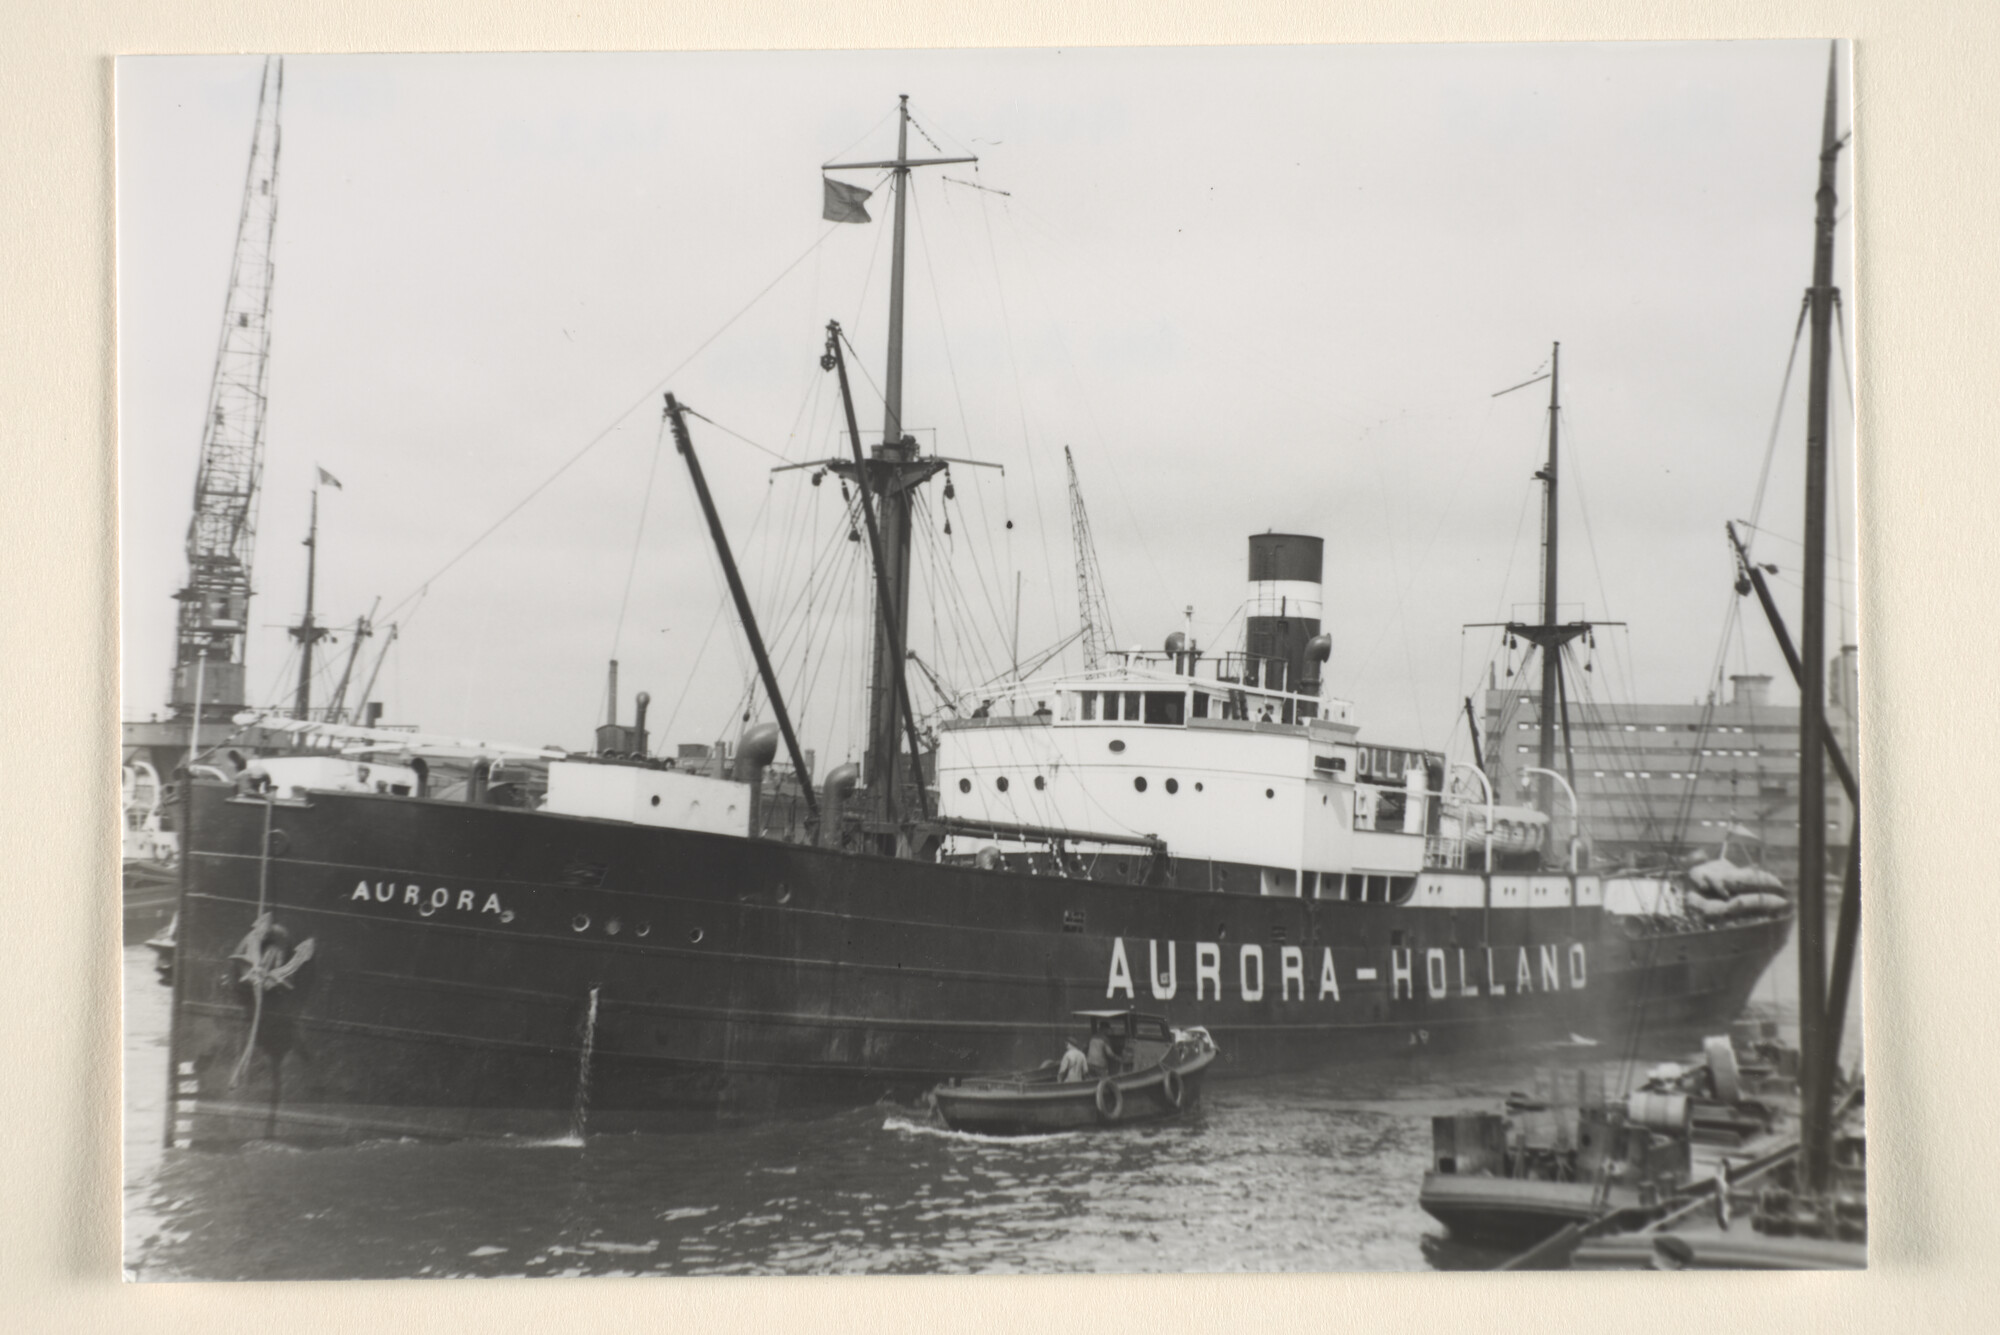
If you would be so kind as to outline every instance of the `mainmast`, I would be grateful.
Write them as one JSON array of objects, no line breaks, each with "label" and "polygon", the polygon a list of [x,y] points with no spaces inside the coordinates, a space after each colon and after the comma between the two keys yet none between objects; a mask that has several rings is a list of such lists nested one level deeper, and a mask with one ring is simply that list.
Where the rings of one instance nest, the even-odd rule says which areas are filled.
[{"label": "mainmast", "polygon": [[[898,741],[905,661],[899,647],[907,642],[913,489],[944,469],[947,460],[920,457],[917,441],[904,430],[902,394],[907,192],[913,167],[976,162],[974,157],[909,158],[908,153],[908,96],[899,97],[897,151],[893,160],[826,164],[822,170],[885,169],[892,171],[893,229],[882,441],[870,451],[865,484],[874,499],[882,548],[879,589],[883,615],[878,617],[870,689],[869,733],[863,773],[870,804],[879,815],[888,816],[898,808],[895,796],[905,779]],[[841,476],[861,478],[854,462],[835,459],[824,465]]]},{"label": "mainmast", "polygon": [[[1548,456],[1541,476],[1545,489],[1542,627],[1554,626],[1557,614],[1558,562],[1558,470],[1560,342],[1552,345],[1548,418]],[[1542,650],[1539,724],[1538,766],[1546,771],[1553,767],[1555,738],[1555,710],[1552,703],[1558,698],[1560,666],[1560,640],[1553,645],[1544,643]],[[1548,798],[1549,777],[1540,775],[1542,800],[1539,805],[1545,814],[1551,813]]]},{"label": "mainmast", "polygon": [[1543,562],[1541,618],[1538,623],[1504,622],[1507,635],[1534,643],[1541,655],[1538,767],[1543,772],[1536,776],[1536,807],[1553,820],[1555,813],[1553,773],[1558,720],[1561,716],[1567,757],[1566,694],[1561,665],[1562,646],[1591,632],[1594,623],[1586,621],[1558,623],[1558,456],[1560,409],[1559,388],[1560,342],[1553,343],[1549,372],[1496,393],[1495,398],[1547,379],[1551,385],[1548,410],[1548,441],[1546,462],[1533,476],[1544,485]]}]

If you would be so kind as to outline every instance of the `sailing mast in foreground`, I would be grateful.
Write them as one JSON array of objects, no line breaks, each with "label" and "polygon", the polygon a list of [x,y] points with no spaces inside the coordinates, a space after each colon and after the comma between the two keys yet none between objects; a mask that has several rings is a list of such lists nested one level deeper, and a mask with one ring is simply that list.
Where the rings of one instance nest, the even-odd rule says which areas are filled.
[{"label": "sailing mast in foreground", "polygon": [[1858,920],[1858,816],[1840,912],[1834,976],[1828,979],[1825,935],[1826,855],[1824,710],[1825,690],[1825,563],[1832,310],[1839,299],[1832,278],[1837,197],[1835,176],[1838,154],[1846,139],[1836,131],[1838,45],[1830,56],[1817,189],[1813,283],[1809,291],[1811,329],[1802,582],[1798,937],[1802,1065],[1802,1184],[1812,1193],[1827,1189],[1831,1155],[1831,1110],[1833,1075],[1839,1059],[1837,1038],[1848,992]]}]

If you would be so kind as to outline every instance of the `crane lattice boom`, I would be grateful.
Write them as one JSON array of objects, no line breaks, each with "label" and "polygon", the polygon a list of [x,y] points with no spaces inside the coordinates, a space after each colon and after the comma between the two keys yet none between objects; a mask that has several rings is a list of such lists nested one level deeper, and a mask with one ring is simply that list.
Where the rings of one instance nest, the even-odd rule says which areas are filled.
[{"label": "crane lattice boom", "polygon": [[1104,654],[1116,641],[1104,592],[1104,583],[1071,451],[1066,445],[1064,450],[1068,476],[1073,542],[1077,571],[1079,617],[1082,628],[1083,651],[1087,670],[1098,668]]},{"label": "crane lattice boom", "polygon": [[198,698],[204,719],[227,720],[247,705],[244,660],[257,503],[263,455],[273,240],[277,210],[282,60],[272,56],[265,64],[221,332],[203,430],[203,442],[186,545],[190,579],[179,594],[177,651],[169,702],[177,718],[192,718]]}]

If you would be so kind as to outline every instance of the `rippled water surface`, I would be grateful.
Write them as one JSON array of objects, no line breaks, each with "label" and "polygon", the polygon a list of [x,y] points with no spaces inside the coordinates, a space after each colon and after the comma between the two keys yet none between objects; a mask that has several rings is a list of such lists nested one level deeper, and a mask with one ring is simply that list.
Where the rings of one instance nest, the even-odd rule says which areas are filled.
[{"label": "rippled water surface", "polygon": [[[584,1138],[580,1143],[387,1141],[307,1150],[273,1144],[226,1152],[161,1150],[168,990],[155,983],[148,951],[127,949],[126,1250],[128,1272],[141,1279],[944,1272],[1397,1270],[1487,1262],[1426,1237],[1441,1231],[1415,1204],[1436,1113],[1490,1109],[1536,1065],[1602,1064],[1615,1083],[1618,1054],[1583,1048],[1446,1069],[1420,1064],[1210,1083],[1195,1117],[1161,1125],[1000,1141],[939,1130],[911,1110],[884,1107],[728,1129]],[[1760,992],[1760,1007],[1783,1014],[1788,950]]]}]

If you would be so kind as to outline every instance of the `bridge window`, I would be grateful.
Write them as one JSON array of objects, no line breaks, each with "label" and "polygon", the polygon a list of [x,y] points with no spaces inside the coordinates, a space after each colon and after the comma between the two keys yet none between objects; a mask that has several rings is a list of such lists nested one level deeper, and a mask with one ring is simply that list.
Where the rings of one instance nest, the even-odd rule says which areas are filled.
[{"label": "bridge window", "polygon": [[1206,692],[1197,691],[1193,693],[1192,718],[1204,719],[1209,717],[1209,696]]},{"label": "bridge window", "polygon": [[1167,725],[1179,725],[1184,722],[1185,696],[1180,692],[1163,692],[1155,691],[1146,693],[1144,697],[1144,722],[1148,724]]},{"label": "bridge window", "polygon": [[1082,720],[1089,721],[1095,720],[1097,711],[1097,693],[1093,691],[1079,692],[1079,697],[1081,704],[1080,716]]}]

